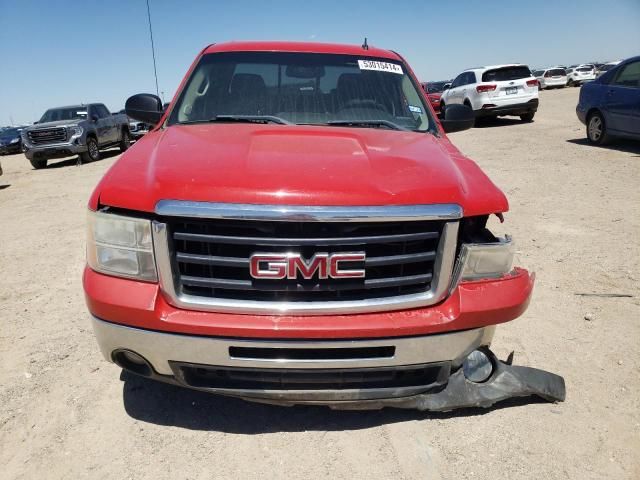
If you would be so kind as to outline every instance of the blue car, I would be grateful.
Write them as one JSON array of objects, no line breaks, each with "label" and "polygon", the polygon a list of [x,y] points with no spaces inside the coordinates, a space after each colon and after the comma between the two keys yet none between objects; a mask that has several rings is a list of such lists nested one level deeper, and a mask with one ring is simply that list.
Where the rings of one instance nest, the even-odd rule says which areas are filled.
[{"label": "blue car", "polygon": [[587,138],[592,145],[603,145],[616,137],[622,137],[640,140],[640,56],[636,56],[622,62],[595,80],[582,86],[576,112],[581,122],[586,125]]}]

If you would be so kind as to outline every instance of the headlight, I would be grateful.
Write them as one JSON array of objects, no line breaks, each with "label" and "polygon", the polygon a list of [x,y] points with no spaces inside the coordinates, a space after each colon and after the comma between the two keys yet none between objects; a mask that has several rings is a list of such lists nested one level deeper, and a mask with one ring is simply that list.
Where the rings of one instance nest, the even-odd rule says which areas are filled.
[{"label": "headlight", "polygon": [[111,275],[148,281],[157,281],[157,275],[154,256],[150,220],[140,219],[105,213],[90,211],[88,217],[87,263],[95,271]]},{"label": "headlight", "polygon": [[76,137],[81,136],[83,132],[83,128],[78,126],[77,126],[68,127],[68,128],[70,135],[70,137]]},{"label": "headlight", "polygon": [[18,137],[11,139],[10,143],[13,144],[18,143],[20,140],[20,138]]},{"label": "headlight", "polygon": [[462,270],[460,277],[463,280],[474,280],[499,277],[511,271],[515,247],[509,236],[494,243],[483,243],[463,244],[460,259],[460,263]]}]

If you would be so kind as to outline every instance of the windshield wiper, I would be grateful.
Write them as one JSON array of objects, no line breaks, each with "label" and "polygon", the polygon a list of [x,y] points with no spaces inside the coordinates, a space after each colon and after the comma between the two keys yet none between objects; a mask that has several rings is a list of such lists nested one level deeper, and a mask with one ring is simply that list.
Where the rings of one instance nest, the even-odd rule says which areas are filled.
[{"label": "windshield wiper", "polygon": [[352,126],[356,127],[360,126],[369,127],[386,127],[391,129],[396,130],[408,131],[408,129],[390,121],[386,120],[332,120],[327,122],[327,125],[340,126]]},{"label": "windshield wiper", "polygon": [[273,123],[285,125],[291,125],[292,123],[279,117],[270,115],[217,115],[214,117],[209,119],[195,120],[180,122],[177,124],[193,124],[202,123],[225,122],[252,123],[263,123],[261,124]]}]

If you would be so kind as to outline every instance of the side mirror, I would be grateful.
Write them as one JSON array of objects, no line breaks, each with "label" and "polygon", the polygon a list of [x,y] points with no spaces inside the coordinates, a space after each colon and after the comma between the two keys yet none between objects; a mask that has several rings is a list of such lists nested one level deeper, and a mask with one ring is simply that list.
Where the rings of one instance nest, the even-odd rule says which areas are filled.
[{"label": "side mirror", "polygon": [[161,99],[157,95],[143,93],[134,95],[128,98],[125,104],[125,109],[127,116],[136,120],[154,125],[156,125],[163,115],[163,107]]},{"label": "side mirror", "polygon": [[445,109],[442,115],[441,123],[443,128],[446,133],[450,133],[469,129],[473,127],[475,122],[475,115],[472,109],[465,105],[454,104],[450,105],[445,105]]},{"label": "side mirror", "polygon": [[92,114],[90,118],[92,122],[96,123],[99,119],[98,115],[94,114]]},{"label": "side mirror", "polygon": [[35,125],[39,123],[39,121],[35,121],[34,123],[33,121],[33,125]]},{"label": "side mirror", "polygon": [[443,87],[443,90],[447,90],[447,89],[451,88],[451,83],[445,83]]}]

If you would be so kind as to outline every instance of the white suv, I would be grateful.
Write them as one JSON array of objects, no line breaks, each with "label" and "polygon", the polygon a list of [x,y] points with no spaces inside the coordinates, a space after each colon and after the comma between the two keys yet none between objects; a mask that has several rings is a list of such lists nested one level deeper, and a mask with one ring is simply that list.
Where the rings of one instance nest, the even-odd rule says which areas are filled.
[{"label": "white suv", "polygon": [[582,64],[575,67],[571,68],[567,71],[567,75],[568,79],[567,84],[569,86],[578,86],[585,82],[595,80],[596,76],[596,69],[594,65],[590,64]]},{"label": "white suv", "polygon": [[564,68],[560,67],[554,67],[546,69],[535,71],[534,70],[533,74],[538,80],[540,84],[540,90],[547,88],[552,88],[557,87],[562,88],[566,86],[567,82],[567,74]]},{"label": "white suv", "polygon": [[527,66],[522,64],[508,64],[469,69],[458,75],[452,83],[450,88],[444,91],[441,97],[441,112],[448,104],[465,104],[473,109],[477,117],[494,117],[508,115],[520,116],[523,121],[532,121],[538,106],[538,81]]}]

